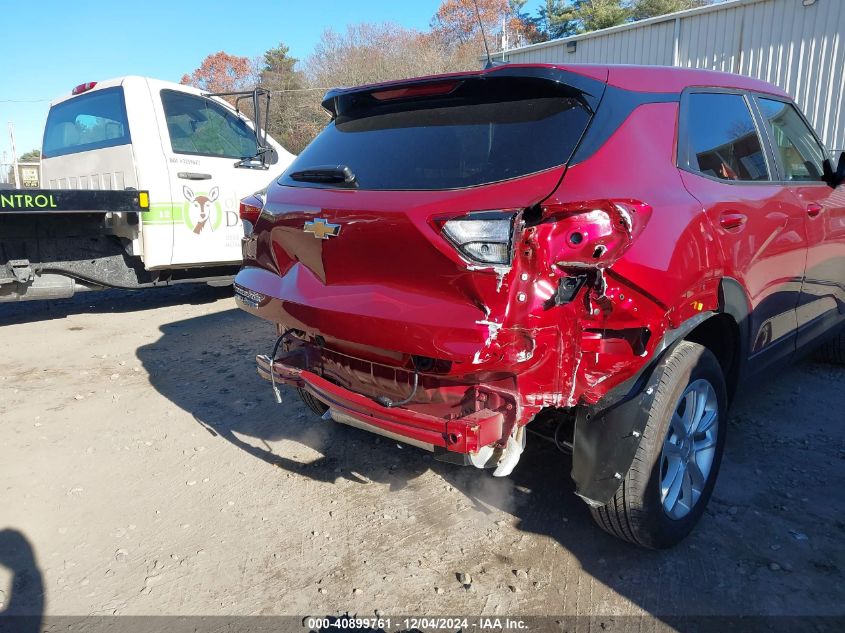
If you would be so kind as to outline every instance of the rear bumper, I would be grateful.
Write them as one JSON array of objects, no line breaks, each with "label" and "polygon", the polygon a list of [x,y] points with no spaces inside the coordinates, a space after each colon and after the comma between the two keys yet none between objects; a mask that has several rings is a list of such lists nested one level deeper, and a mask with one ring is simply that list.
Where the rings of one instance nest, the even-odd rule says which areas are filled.
[{"label": "rear bumper", "polygon": [[[476,452],[481,448],[501,441],[505,428],[505,417],[503,413],[485,409],[458,418],[444,418],[400,407],[386,407],[365,396],[341,387],[310,371],[277,361],[272,364],[272,371],[274,382],[287,384],[302,388],[327,405],[331,410],[358,421],[363,427],[399,439],[404,439],[411,444],[442,448],[452,452],[467,454]],[[256,358],[258,374],[266,380],[271,380],[271,362],[267,356],[261,355]]]},{"label": "rear bumper", "polygon": [[235,296],[243,310],[272,322],[342,340],[348,340],[352,331],[356,343],[383,349],[399,349],[406,353],[432,356],[456,362],[471,362],[476,351],[483,347],[489,334],[487,327],[478,323],[485,318],[484,310],[466,299],[446,298],[378,285],[326,286],[302,265],[295,265],[283,275],[257,267],[244,267],[237,275],[234,286]]}]

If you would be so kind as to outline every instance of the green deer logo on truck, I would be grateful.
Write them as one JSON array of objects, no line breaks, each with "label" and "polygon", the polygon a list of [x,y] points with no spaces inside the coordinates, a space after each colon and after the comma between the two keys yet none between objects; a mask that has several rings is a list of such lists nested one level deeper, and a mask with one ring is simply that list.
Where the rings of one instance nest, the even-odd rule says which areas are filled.
[{"label": "green deer logo on truck", "polygon": [[214,232],[221,223],[223,215],[220,205],[216,202],[219,196],[219,188],[215,186],[206,194],[196,194],[187,186],[183,186],[183,193],[187,201],[187,208],[184,218],[185,223],[195,234],[199,234],[206,230]]}]

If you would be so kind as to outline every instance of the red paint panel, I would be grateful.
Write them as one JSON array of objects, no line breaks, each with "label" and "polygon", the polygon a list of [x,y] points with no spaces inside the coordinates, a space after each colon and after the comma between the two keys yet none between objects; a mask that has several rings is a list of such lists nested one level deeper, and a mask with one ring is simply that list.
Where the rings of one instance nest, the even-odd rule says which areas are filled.
[{"label": "red paint panel", "polygon": [[782,96],[787,96],[783,90],[767,82],[741,75],[708,70],[667,67],[629,66],[609,66],[608,84],[628,90],[648,92],[678,93],[689,87],[721,87],[755,91]]}]

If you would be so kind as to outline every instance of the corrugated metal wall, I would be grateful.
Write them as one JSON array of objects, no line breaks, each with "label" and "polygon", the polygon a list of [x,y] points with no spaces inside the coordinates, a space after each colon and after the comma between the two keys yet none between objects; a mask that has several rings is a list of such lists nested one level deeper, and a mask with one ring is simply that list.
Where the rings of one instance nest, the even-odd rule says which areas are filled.
[{"label": "corrugated metal wall", "polygon": [[[665,65],[711,69],[750,75],[780,86],[796,99],[828,147],[840,151],[845,149],[845,0],[817,0],[809,6],[803,6],[803,0],[736,0],[726,3],[575,37],[509,51],[504,56],[511,62],[572,63],[615,63]],[[568,41],[577,41],[577,50],[571,53],[566,50]]]}]

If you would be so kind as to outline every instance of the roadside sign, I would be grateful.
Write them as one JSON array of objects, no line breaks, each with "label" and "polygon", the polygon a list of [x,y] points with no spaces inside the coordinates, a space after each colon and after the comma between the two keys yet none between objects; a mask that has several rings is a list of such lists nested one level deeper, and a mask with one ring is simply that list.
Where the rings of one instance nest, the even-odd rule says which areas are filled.
[{"label": "roadside sign", "polygon": [[26,164],[18,164],[21,185],[23,188],[32,189],[37,189],[40,185],[40,166],[37,164],[32,165]]}]

